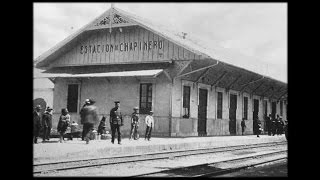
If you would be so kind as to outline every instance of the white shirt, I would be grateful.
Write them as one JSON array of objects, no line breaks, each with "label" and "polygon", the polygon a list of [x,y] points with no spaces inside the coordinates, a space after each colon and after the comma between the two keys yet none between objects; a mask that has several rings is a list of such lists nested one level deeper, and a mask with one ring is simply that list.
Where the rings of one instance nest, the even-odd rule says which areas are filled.
[{"label": "white shirt", "polygon": [[153,116],[147,115],[145,119],[145,121],[146,125],[150,127],[151,125],[153,129],[154,127],[154,121]]}]

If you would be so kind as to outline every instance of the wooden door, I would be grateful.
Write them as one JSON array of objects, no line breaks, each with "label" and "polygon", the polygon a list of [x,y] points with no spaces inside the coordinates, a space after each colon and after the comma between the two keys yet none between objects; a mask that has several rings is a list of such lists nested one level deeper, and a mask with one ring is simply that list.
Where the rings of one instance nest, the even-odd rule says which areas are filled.
[{"label": "wooden door", "polygon": [[259,108],[259,100],[255,99],[254,98],[254,103],[253,118],[253,131],[255,135],[257,133],[255,133],[256,131],[256,127],[258,118]]},{"label": "wooden door", "polygon": [[273,119],[275,119],[276,115],[276,102],[272,102],[272,113],[271,114]]},{"label": "wooden door", "polygon": [[229,131],[231,135],[236,135],[236,117],[237,101],[237,95],[230,94],[230,99],[229,116]]},{"label": "wooden door", "polygon": [[208,91],[205,89],[199,89],[199,98],[198,115],[198,136],[206,136],[207,132],[206,133],[206,129],[207,111],[207,97]]}]

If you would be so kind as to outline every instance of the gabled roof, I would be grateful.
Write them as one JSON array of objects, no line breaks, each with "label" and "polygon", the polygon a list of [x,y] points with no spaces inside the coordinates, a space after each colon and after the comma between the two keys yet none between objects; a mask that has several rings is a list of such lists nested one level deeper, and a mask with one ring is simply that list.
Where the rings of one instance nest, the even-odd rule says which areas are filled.
[{"label": "gabled roof", "polygon": [[42,65],[55,58],[49,58],[55,53],[65,46],[71,41],[84,32],[95,29],[104,28],[110,28],[110,15],[116,15],[120,17],[121,22],[117,23],[113,21],[111,23],[111,27],[131,25],[138,25],[174,43],[181,46],[194,53],[206,58],[211,58],[222,62],[227,64],[231,66],[235,66],[241,68],[260,74],[267,77],[271,79],[272,73],[269,69],[275,69],[275,66],[258,60],[255,58],[236,52],[233,50],[224,48],[217,45],[211,44],[207,46],[199,40],[195,40],[188,35],[183,39],[181,32],[174,31],[169,28],[162,25],[157,25],[144,18],[138,16],[124,11],[117,8],[112,7],[101,15],[77,31],[37,58],[36,59],[36,67],[41,68]]}]

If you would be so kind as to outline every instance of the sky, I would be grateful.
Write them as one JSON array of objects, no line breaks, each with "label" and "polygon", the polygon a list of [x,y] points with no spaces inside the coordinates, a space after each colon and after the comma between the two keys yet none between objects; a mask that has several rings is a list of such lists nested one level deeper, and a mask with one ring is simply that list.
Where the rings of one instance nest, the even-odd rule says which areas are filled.
[{"label": "sky", "polygon": [[[287,83],[287,3],[114,3],[115,7],[139,16],[146,18],[155,23],[167,25],[178,31],[185,32],[201,40],[207,44],[213,43],[225,48],[253,57],[259,61],[264,62],[277,67],[272,77]],[[33,27],[34,37],[34,59],[100,15],[111,7],[111,3],[34,3],[34,23]]]}]

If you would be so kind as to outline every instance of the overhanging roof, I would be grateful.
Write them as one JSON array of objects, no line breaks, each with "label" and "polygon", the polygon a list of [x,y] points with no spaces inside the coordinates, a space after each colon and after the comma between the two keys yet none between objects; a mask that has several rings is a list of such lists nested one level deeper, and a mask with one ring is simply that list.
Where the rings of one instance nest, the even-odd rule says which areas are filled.
[{"label": "overhanging roof", "polygon": [[[54,59],[59,53],[63,53],[63,49],[68,49],[64,46],[70,45],[72,41],[76,41],[77,37],[83,33],[83,32],[91,30],[93,25],[100,21],[111,13],[120,15],[124,18],[130,21],[129,25],[138,25],[151,31],[156,34],[165,38],[193,52],[206,58],[210,58],[241,68],[266,76],[273,77],[277,73],[281,71],[277,66],[257,60],[257,58],[248,56],[230,49],[221,47],[215,44],[211,44],[207,45],[199,40],[197,40],[188,35],[184,38],[182,37],[181,32],[174,31],[170,28],[166,26],[162,25],[157,25],[144,18],[138,16],[113,7],[105,12],[100,16],[89,23],[78,31],[71,35],[55,46],[37,58],[36,59],[36,63],[38,68],[44,68],[45,64]],[[100,28],[108,28],[107,24],[106,26]]]},{"label": "overhanging roof", "polygon": [[155,77],[160,74],[163,70],[161,69],[156,69],[154,70],[149,70],[131,71],[114,72],[100,73],[81,74],[71,74],[61,73],[57,74],[49,73],[43,73],[39,74],[36,78],[47,78],[66,77],[107,77],[136,77],[140,76],[147,77]]}]

